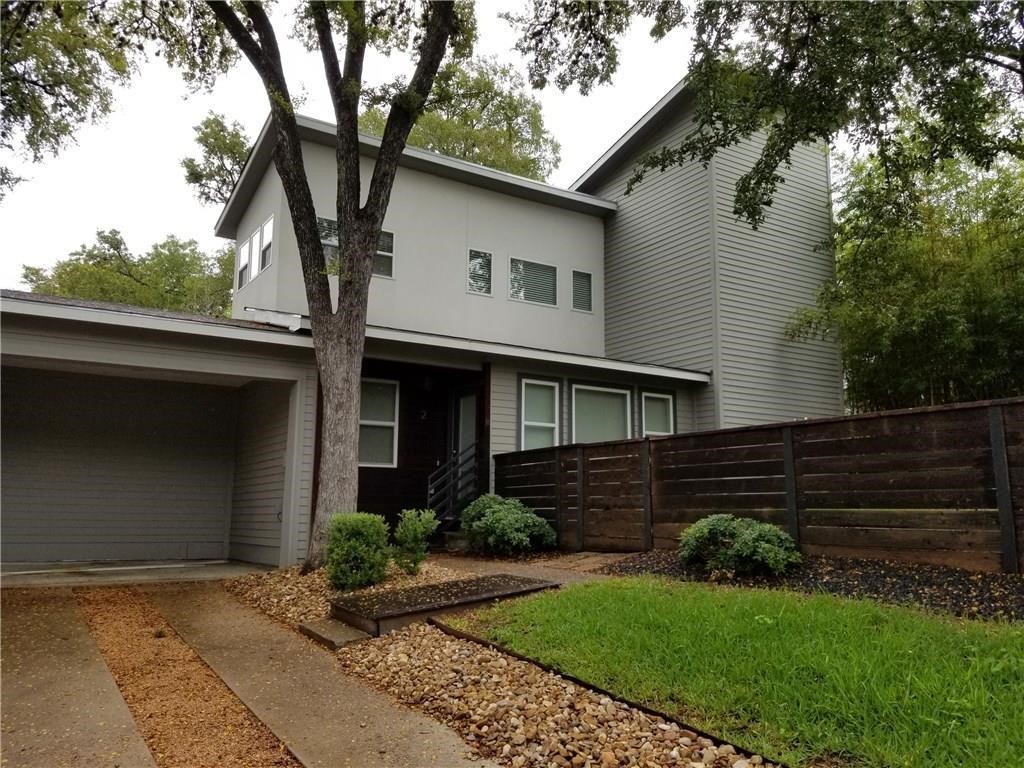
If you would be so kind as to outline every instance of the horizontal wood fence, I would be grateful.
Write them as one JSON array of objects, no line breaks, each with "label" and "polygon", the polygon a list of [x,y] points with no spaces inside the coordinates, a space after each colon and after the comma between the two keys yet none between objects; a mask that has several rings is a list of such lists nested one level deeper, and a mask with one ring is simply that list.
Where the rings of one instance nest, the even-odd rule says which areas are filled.
[{"label": "horizontal wood fence", "polygon": [[805,553],[901,560],[984,570],[1020,571],[1024,552],[1024,398],[1013,399],[603,443],[523,451],[495,456],[496,493],[520,499],[554,524],[562,549],[632,551],[674,546],[681,529],[708,515],[725,512],[777,524],[791,533]]}]

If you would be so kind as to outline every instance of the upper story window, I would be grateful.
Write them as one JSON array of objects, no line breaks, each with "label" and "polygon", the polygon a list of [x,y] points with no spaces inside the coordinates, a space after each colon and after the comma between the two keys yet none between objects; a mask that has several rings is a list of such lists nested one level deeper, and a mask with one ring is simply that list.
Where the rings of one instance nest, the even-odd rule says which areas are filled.
[{"label": "upper story window", "polygon": [[237,283],[238,289],[242,287],[260,272],[271,264],[274,221],[272,215],[245,241],[238,246],[238,268]]},{"label": "upper story window", "polygon": [[592,273],[574,270],[572,272],[572,309],[587,312],[592,312]]},{"label": "upper story window", "polygon": [[519,259],[510,258],[510,278],[509,295],[512,299],[555,306],[557,306],[557,267],[546,264]]},{"label": "upper story window", "polygon": [[673,434],[674,416],[673,399],[671,395],[657,393],[643,392],[642,397],[642,423],[644,436],[656,436]]},{"label": "upper story window", "polygon": [[472,293],[487,295],[492,295],[492,253],[470,249],[468,263],[468,283],[467,290]]},{"label": "upper story window", "polygon": [[[394,277],[394,243],[395,237],[393,232],[382,231],[378,237],[377,250],[373,260],[372,274],[377,276]],[[328,263],[338,258],[339,230],[337,221],[317,216],[317,221],[321,242],[324,247],[325,256]]]},{"label": "upper story window", "polygon": [[559,414],[559,386],[557,382],[527,379],[523,379],[522,383],[520,408],[521,418],[521,426],[520,445],[522,450],[554,446],[558,444]]},{"label": "upper story window", "polygon": [[631,437],[630,398],[630,391],[605,387],[572,385],[573,442],[597,442],[625,439]]}]

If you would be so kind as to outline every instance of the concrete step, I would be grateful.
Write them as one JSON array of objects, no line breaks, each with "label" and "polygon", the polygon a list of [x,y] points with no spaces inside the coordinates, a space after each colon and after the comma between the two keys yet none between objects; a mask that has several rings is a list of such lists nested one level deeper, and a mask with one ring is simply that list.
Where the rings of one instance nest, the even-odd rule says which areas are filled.
[{"label": "concrete step", "polygon": [[299,624],[299,630],[318,643],[333,651],[352,643],[371,638],[369,634],[347,624],[329,617],[324,617]]},{"label": "concrete step", "polygon": [[449,531],[444,533],[444,549],[451,552],[467,552],[469,549],[468,538],[460,531]]}]

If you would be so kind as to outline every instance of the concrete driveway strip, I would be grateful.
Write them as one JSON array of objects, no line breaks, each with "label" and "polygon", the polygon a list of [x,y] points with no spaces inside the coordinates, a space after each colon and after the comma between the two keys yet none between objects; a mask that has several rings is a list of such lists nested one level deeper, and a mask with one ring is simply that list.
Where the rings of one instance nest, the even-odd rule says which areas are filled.
[{"label": "concrete driveway strip", "polygon": [[239,603],[216,584],[181,584],[143,587],[168,622],[234,692],[308,768],[371,767],[410,768],[474,766],[494,766],[487,761],[469,758],[469,748],[449,727],[393,703],[382,694],[344,674],[331,654],[258,612]]},{"label": "concrete driveway strip", "polygon": [[148,768],[156,766],[70,592],[66,589],[3,590],[3,595],[2,648],[2,683],[0,687],[0,711],[2,715],[2,746],[0,752],[3,768]]}]

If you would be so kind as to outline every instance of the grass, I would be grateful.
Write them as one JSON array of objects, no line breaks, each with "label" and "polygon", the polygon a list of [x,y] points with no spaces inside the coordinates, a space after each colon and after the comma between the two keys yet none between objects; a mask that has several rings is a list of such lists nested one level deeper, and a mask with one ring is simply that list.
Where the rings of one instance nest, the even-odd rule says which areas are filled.
[{"label": "grass", "polygon": [[809,766],[825,758],[842,765],[882,767],[908,766],[1021,765],[1024,760],[1024,625],[969,622],[861,600],[664,581],[653,578],[623,578],[575,586],[493,606],[463,620],[466,628],[514,650],[632,700],[652,706],[739,745],[794,766]]}]

